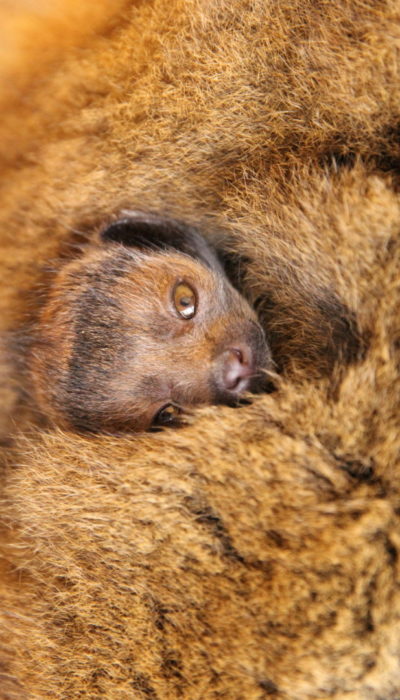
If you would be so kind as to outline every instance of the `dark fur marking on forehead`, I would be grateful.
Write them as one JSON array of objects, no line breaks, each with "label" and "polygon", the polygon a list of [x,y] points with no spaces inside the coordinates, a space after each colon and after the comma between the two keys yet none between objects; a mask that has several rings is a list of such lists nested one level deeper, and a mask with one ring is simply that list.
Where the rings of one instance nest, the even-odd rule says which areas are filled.
[{"label": "dark fur marking on forehead", "polygon": [[137,264],[130,253],[124,249],[119,249],[114,251],[107,258],[90,267],[85,268],[82,272],[82,281],[88,284],[95,284],[102,288],[111,288]]},{"label": "dark fur marking on forehead", "polygon": [[[70,422],[74,427],[83,430],[93,429],[93,417],[96,413],[96,406],[101,414],[101,403],[107,400],[107,381],[113,369],[115,354],[124,352],[124,337],[121,332],[121,325],[123,310],[112,295],[112,291],[119,278],[123,276],[129,267],[129,260],[121,253],[110,265],[110,260],[105,260],[94,269],[86,272],[85,277],[89,285],[75,300],[74,342],[68,366],[68,372],[62,386],[65,411]],[[100,390],[105,384],[104,393]],[[95,406],[92,397],[96,397]]]},{"label": "dark fur marking on forehead", "polygon": [[112,223],[100,233],[100,237],[103,242],[111,242],[118,243],[143,250],[165,250],[172,249],[190,256],[199,260],[210,268],[224,274],[217,256],[216,252],[196,229],[181,222],[152,214],[148,214],[141,212],[131,212],[128,216]]}]

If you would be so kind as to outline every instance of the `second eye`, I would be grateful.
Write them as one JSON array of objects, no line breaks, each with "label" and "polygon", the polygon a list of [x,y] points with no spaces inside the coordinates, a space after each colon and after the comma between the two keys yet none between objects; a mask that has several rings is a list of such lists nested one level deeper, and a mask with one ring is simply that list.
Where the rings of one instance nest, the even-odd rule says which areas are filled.
[{"label": "second eye", "polygon": [[187,319],[192,319],[196,312],[196,295],[194,291],[187,283],[181,282],[176,285],[173,294],[173,300],[175,308],[182,318]]}]

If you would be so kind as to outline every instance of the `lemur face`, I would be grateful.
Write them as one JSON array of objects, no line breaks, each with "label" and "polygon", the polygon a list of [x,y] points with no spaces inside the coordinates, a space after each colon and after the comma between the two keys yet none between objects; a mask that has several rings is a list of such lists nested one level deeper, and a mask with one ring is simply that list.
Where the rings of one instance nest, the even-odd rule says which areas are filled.
[{"label": "lemur face", "polygon": [[216,403],[235,403],[242,392],[255,390],[262,382],[263,369],[268,367],[270,358],[264,335],[255,314],[246,301],[229,283],[215,254],[198,233],[171,222],[141,215],[133,215],[128,219],[114,223],[103,232],[100,245],[87,251],[80,260],[68,264],[59,272],[40,318],[37,341],[32,353],[32,374],[39,405],[45,413],[62,424],[79,430],[104,431],[122,430],[141,431],[156,425],[174,423],[181,412],[192,405]]}]

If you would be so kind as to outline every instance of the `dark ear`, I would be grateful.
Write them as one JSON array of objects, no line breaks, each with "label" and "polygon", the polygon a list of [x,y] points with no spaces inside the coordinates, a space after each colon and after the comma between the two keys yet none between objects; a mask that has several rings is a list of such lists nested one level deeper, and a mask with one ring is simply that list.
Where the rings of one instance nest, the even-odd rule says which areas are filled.
[{"label": "dark ear", "polygon": [[113,222],[99,234],[103,242],[115,242],[131,247],[142,249],[164,250],[173,249],[198,259],[209,267],[222,271],[216,252],[212,248],[201,235],[193,228],[175,220],[161,217],[156,215],[133,211],[129,212],[127,216]]}]

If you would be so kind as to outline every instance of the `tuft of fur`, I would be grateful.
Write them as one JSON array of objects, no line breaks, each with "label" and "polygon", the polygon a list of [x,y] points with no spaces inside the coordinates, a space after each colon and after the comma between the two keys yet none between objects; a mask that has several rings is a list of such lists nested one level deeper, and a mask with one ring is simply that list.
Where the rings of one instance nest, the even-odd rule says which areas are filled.
[{"label": "tuft of fur", "polygon": [[[30,81],[33,68],[24,50],[10,58],[8,88],[17,68],[24,75],[0,127],[3,156],[1,206],[1,326],[4,343],[4,467],[2,471],[2,540],[0,654],[0,695],[4,700],[97,698],[154,700],[234,698],[292,700],[397,700],[400,688],[399,487],[400,264],[398,170],[400,4],[388,0],[340,2],[210,0],[154,1],[99,6],[103,19],[91,37],[70,26],[61,49],[33,23],[22,34],[53,48],[40,81]],[[211,407],[197,411],[187,428],[153,435],[85,438],[68,431],[41,428],[26,398],[30,388],[15,365],[61,260],[76,258],[78,248],[123,209],[139,209],[187,221],[225,249],[249,299],[256,303],[281,374],[278,391],[241,408]]]}]

